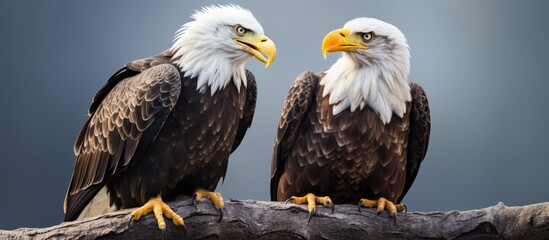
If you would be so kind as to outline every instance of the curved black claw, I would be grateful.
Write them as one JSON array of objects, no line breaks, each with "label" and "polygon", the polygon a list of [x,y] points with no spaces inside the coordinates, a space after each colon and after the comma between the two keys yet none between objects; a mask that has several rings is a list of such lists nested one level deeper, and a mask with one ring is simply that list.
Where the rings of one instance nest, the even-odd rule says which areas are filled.
[{"label": "curved black claw", "polygon": [[361,212],[361,210],[362,200],[363,199],[359,200],[358,206],[358,210],[360,214]]},{"label": "curved black claw", "polygon": [[185,225],[181,225],[183,232],[184,236],[187,236],[187,230]]},{"label": "curved black claw", "polygon": [[316,209],[314,209],[310,211],[309,212],[308,222],[307,225],[309,224],[313,216],[316,212]]},{"label": "curved black claw", "polygon": [[224,215],[224,211],[222,206],[221,208],[219,208],[220,217],[219,218],[218,223],[222,221]]},{"label": "curved black claw", "polygon": [[404,209],[404,212],[406,215],[407,211],[407,207],[404,203],[403,205]]},{"label": "curved black claw", "polygon": [[333,214],[335,210],[335,206],[331,200],[331,199],[328,198],[328,205],[331,209],[331,214]]},{"label": "curved black claw", "polygon": [[130,214],[129,220],[127,225],[128,227],[129,228],[130,228],[133,222],[133,216],[134,218],[133,214]]},{"label": "curved black claw", "polygon": [[374,217],[380,216],[379,215],[383,212],[378,210],[377,210]]},{"label": "curved black claw", "polygon": [[166,229],[165,228],[161,228],[162,234],[162,240],[165,240],[166,238]]},{"label": "curved black claw", "polygon": [[284,205],[286,208],[286,204],[294,199],[294,197],[292,197],[288,198],[284,203]]},{"label": "curved black claw", "polygon": [[395,211],[394,216],[392,216],[394,220],[393,221],[393,226],[397,225],[396,224],[397,218],[397,211],[396,213]]},{"label": "curved black claw", "polygon": [[197,194],[195,194],[197,193],[193,194],[193,206],[194,206],[196,210],[198,210],[197,205],[196,198],[197,200]]}]

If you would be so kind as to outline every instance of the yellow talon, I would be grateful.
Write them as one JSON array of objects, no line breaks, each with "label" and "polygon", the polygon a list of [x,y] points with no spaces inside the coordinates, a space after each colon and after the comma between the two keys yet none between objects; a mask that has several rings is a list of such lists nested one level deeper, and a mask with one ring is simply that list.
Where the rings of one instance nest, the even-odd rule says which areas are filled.
[{"label": "yellow talon", "polygon": [[214,205],[216,209],[218,209],[220,213],[220,217],[218,221],[219,222],[222,220],[224,213],[223,209],[224,205],[222,194],[217,192],[210,192],[202,189],[198,189],[194,194],[193,204],[197,209],[197,202],[199,202],[204,198],[211,200]]},{"label": "yellow talon", "polygon": [[393,217],[395,216],[397,212],[401,212],[406,210],[406,206],[403,204],[399,204],[395,205],[394,203],[390,201],[385,198],[382,197],[377,200],[361,199],[360,198],[359,205],[359,210],[360,212],[360,207],[373,208],[377,208],[377,213],[381,213],[386,210],[389,214],[389,215]]},{"label": "yellow talon", "polygon": [[224,203],[223,201],[222,194],[217,192],[212,192],[206,191],[202,189],[200,189],[195,192],[195,198],[197,202],[201,201],[203,197],[204,198],[211,200],[216,208],[217,209],[224,207]]},{"label": "yellow talon", "polygon": [[184,224],[183,218],[173,211],[167,204],[163,202],[161,197],[157,196],[150,199],[146,204],[139,208],[132,211],[133,221],[137,221],[143,216],[147,215],[148,213],[153,212],[155,217],[157,221],[158,227],[163,230],[166,226],[163,216],[173,220],[174,225],[179,226],[183,226]]},{"label": "yellow talon", "polygon": [[328,207],[331,207],[331,213],[333,213],[335,208],[334,204],[328,196],[320,197],[318,197],[311,193],[309,193],[304,196],[300,197],[293,196],[290,198],[286,200],[285,204],[291,201],[292,203],[299,204],[303,204],[308,203],[309,218],[308,222],[310,222],[314,213],[316,213],[316,203],[321,204]]}]

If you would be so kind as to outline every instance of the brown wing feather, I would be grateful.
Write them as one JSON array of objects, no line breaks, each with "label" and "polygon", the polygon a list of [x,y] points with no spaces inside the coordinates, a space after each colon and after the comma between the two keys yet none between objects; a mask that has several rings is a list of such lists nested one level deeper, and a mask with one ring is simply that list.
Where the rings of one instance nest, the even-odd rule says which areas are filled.
[{"label": "brown wing feather", "polygon": [[91,117],[108,93],[121,81],[125,79],[136,75],[148,68],[158,65],[163,64],[172,64],[170,60],[173,54],[169,50],[165,50],[162,54],[146,58],[133,61],[126,64],[126,66],[115,73],[111,76],[103,87],[94,95],[92,103],[89,109],[89,114]]},{"label": "brown wing feather", "polygon": [[276,202],[277,198],[278,185],[284,166],[288,147],[292,145],[295,140],[298,133],[304,117],[309,110],[315,98],[315,90],[319,81],[319,77],[311,72],[308,71],[303,73],[297,78],[289,92],[283,107],[275,138],[275,142],[273,152],[270,190],[271,192],[271,200]]},{"label": "brown wing feather", "polygon": [[160,64],[132,77],[122,79],[118,79],[131,70],[127,69],[116,74],[107,83],[96,95],[94,103],[90,109],[91,116],[82,129],[75,145],[75,150],[77,157],[76,165],[66,197],[66,221],[76,219],[81,211],[106,182],[111,177],[122,171],[142,154],[147,145],[153,140],[174,106],[180,93],[181,83],[179,72],[175,67],[169,64]]},{"label": "brown wing feather", "polygon": [[425,157],[427,151],[429,140],[431,124],[430,115],[430,111],[427,97],[423,89],[419,84],[411,82],[410,84],[412,97],[410,116],[410,131],[408,143],[406,174],[404,189],[398,200],[399,203],[410,188],[416,177],[421,163]]},{"label": "brown wing feather", "polygon": [[246,92],[246,101],[244,106],[244,110],[242,118],[239,123],[238,128],[234,142],[232,148],[231,153],[235,151],[238,147],[242,141],[247,130],[251,125],[253,118],[255,110],[257,94],[257,87],[254,75],[250,71],[246,70],[247,85]]}]

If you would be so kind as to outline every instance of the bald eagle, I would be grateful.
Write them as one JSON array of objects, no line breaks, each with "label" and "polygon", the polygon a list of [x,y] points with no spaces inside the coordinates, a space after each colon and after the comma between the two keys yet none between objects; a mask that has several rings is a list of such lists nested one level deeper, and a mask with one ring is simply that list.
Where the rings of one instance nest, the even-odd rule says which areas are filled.
[{"label": "bald eagle", "polygon": [[192,15],[193,20],[183,25],[176,35],[173,46],[159,55],[131,62],[111,76],[105,85],[97,92],[89,109],[89,118],[83,127],[75,143],[76,164],[65,200],[65,222],[125,208],[141,207],[132,212],[134,221],[154,210],[160,230],[166,227],[162,215],[172,219],[176,225],[183,225],[183,219],[164,203],[182,196],[195,196],[195,200],[210,198],[221,212],[223,205],[221,194],[211,192],[226,173],[229,155],[238,147],[251,123],[254,114],[256,99],[256,83],[253,74],[245,69],[245,61],[253,56],[269,66],[275,58],[276,50],[274,43],[265,35],[262,27],[250,11],[235,5],[204,7]]},{"label": "bald eagle", "polygon": [[393,216],[404,209],[404,205],[399,204],[412,185],[428,147],[430,127],[430,116],[427,98],[419,84],[406,82],[409,71],[409,48],[402,32],[391,24],[372,18],[359,18],[347,22],[343,28],[330,32],[323,41],[322,52],[325,58],[327,52],[343,52],[343,56],[328,69],[317,75],[308,71],[299,76],[290,90],[284,105],[276,134],[272,161],[271,184],[271,197],[273,201],[287,200],[296,203],[309,203],[310,217],[315,212],[317,203],[333,207],[333,204],[358,204],[367,207],[377,207],[380,212],[386,209]]}]

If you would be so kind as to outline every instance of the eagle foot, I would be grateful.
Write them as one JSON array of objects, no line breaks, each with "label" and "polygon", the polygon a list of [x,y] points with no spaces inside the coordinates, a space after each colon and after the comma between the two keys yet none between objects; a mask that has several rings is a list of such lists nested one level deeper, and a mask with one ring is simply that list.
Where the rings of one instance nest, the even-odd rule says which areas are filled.
[{"label": "eagle foot", "polygon": [[141,207],[134,210],[131,214],[131,220],[138,221],[141,217],[146,215],[151,212],[153,212],[158,224],[159,229],[163,231],[163,236],[165,233],[166,224],[163,217],[164,216],[173,220],[174,225],[178,226],[182,226],[185,234],[186,234],[186,227],[185,229],[183,218],[173,211],[167,204],[163,202],[161,197],[157,196],[150,199],[146,204]]},{"label": "eagle foot", "polygon": [[398,212],[406,212],[407,210],[406,206],[403,204],[398,204],[396,205],[392,202],[382,197],[377,200],[361,199],[360,200],[358,204],[358,211],[361,212],[361,207],[372,208],[377,208],[377,212],[376,215],[377,215],[385,211],[387,211],[388,212],[390,216],[394,218],[394,225],[396,222],[396,217]]},{"label": "eagle foot", "polygon": [[331,208],[331,213],[333,213],[335,209],[335,206],[332,201],[328,196],[320,197],[318,197],[311,193],[309,193],[304,196],[300,197],[293,196],[288,199],[285,201],[285,205],[289,202],[291,202],[295,204],[303,204],[307,203],[308,205],[309,216],[308,219],[308,224],[309,224],[312,218],[316,213],[316,204],[318,203]]},{"label": "eagle foot", "polygon": [[218,221],[219,223],[223,219],[224,213],[224,208],[223,210],[224,204],[222,194],[217,192],[211,192],[201,189],[199,189],[194,193],[193,198],[193,204],[198,211],[197,204],[197,203],[201,201],[204,198],[211,200],[215,207],[215,208],[219,210],[220,216]]}]

